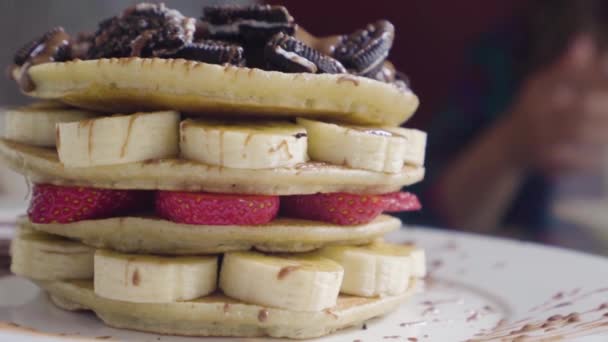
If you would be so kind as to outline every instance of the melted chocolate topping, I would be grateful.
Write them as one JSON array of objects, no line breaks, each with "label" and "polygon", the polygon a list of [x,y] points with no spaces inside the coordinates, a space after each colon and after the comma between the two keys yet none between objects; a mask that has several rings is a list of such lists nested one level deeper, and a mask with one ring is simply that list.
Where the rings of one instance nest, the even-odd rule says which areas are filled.
[{"label": "melted chocolate topping", "polygon": [[[11,69],[12,77],[16,80],[20,87],[25,92],[32,92],[36,87],[29,74],[29,68],[36,65],[52,62],[66,60],[70,50],[70,36],[65,32],[63,28],[59,27],[48,32],[42,37],[34,41],[34,44],[30,43],[31,48],[26,57],[21,60],[15,58],[16,66]],[[23,62],[20,66],[18,62]]]}]

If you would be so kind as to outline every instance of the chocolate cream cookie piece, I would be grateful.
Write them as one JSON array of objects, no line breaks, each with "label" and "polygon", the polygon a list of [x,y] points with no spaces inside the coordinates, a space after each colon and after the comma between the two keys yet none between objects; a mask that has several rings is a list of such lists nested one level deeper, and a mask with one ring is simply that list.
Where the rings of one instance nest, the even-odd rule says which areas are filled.
[{"label": "chocolate cream cookie piece", "polygon": [[346,73],[346,70],[342,64],[336,60],[319,52],[293,37],[282,33],[277,33],[267,44],[265,50],[265,57],[267,64],[270,69],[291,73],[305,72],[312,73]]},{"label": "chocolate cream cookie piece", "polygon": [[221,39],[238,40],[249,44],[257,42],[265,43],[277,33],[284,33],[289,35],[293,35],[295,28],[294,20],[285,7],[281,6],[259,5],[222,5],[220,6],[211,6],[203,8],[203,20],[208,23],[207,32],[211,38]]},{"label": "chocolate cream cookie piece", "polygon": [[195,30],[195,19],[186,17],[175,10],[166,8],[163,4],[153,4],[143,3],[131,7],[118,16],[104,20],[100,23],[88,55],[89,59],[136,56],[143,57],[151,57],[177,50],[184,45],[192,42]]},{"label": "chocolate cream cookie piece", "polygon": [[347,69],[358,75],[367,77],[376,78],[377,73],[381,70],[392,46],[394,38],[394,26],[388,21],[384,20],[380,20],[366,26],[364,29],[360,29],[349,35],[344,37],[335,48],[333,53],[333,57],[340,61]]},{"label": "chocolate cream cookie piece", "polygon": [[228,64],[240,66],[245,66],[244,50],[241,46],[224,42],[208,40],[199,42],[186,44],[178,50],[174,52],[158,55],[162,58],[180,58],[213,64]]}]

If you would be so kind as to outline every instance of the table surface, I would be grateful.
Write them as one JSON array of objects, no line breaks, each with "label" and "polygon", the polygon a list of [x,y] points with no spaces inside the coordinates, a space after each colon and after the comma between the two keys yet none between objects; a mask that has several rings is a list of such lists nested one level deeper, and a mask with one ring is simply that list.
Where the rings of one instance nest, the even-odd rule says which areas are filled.
[{"label": "table surface", "polygon": [[9,267],[10,269],[10,257],[9,253],[10,239],[14,232],[15,228],[14,224],[0,223],[0,277],[10,274]]},{"label": "table surface", "polygon": [[0,277],[10,274],[10,258],[8,249],[9,243],[9,241],[5,240],[1,240],[0,243]]}]

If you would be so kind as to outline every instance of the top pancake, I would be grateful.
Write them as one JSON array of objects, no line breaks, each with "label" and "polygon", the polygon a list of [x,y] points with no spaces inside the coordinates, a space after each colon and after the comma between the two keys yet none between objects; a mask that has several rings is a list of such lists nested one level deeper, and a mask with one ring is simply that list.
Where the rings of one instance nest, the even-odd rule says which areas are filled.
[{"label": "top pancake", "polygon": [[[394,85],[347,74],[287,73],[227,65],[218,65],[178,59],[140,58],[114,58],[82,61],[78,60],[59,63],[47,63],[34,66],[27,71],[36,88],[27,95],[39,98],[59,100],[78,107],[106,112],[126,112],[164,110],[168,109],[196,114],[219,116],[225,118],[233,116],[289,117],[305,117],[318,118],[330,121],[375,125],[398,125],[404,122],[414,113],[419,103],[418,98],[411,91],[398,88]],[[21,71],[18,67],[12,72],[17,80]]]}]

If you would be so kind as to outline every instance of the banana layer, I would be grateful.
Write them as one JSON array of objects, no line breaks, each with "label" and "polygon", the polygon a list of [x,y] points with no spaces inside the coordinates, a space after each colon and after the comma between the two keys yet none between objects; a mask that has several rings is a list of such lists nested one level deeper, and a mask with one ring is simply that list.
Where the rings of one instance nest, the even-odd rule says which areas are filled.
[{"label": "banana layer", "polygon": [[354,169],[321,163],[303,163],[291,168],[280,168],[261,170],[254,170],[225,168],[176,159],[170,159],[115,165],[75,168],[64,167],[59,161],[55,151],[0,139],[0,160],[35,183],[48,183],[56,185],[75,185],[91,187],[121,189],[147,189],[176,190],[275,195],[307,194],[337,192],[364,193],[386,193],[400,190],[404,186],[414,184],[424,178],[424,168],[405,166],[401,172],[392,174]]},{"label": "banana layer", "polygon": [[68,224],[35,224],[24,218],[19,221],[20,226],[81,241],[88,245],[100,248],[106,248],[127,253],[142,253],[176,255],[184,255],[207,254],[254,249],[270,252],[301,252],[310,251],[328,245],[358,245],[368,243],[384,235],[401,227],[401,223],[397,218],[382,215],[370,223],[356,226],[340,226],[319,222],[289,219],[277,219],[264,226],[195,226],[151,218],[128,217],[81,221]]},{"label": "banana layer", "polygon": [[216,65],[178,59],[161,59],[122,58],[82,61],[78,60],[62,63],[48,63],[34,66],[29,69],[30,76],[35,85],[35,90],[27,94],[35,97],[49,99],[58,99],[75,106],[107,112],[130,112],[144,110],[173,110],[196,113],[222,113],[227,117],[231,113],[264,116],[303,116],[362,124],[399,125],[408,119],[418,107],[418,98],[410,91],[404,91],[392,85],[366,78],[349,75],[314,74],[293,74],[240,67]]},{"label": "banana layer", "polygon": [[[338,295],[341,279],[320,279],[319,274],[336,274],[341,278],[343,268],[333,261],[310,255],[282,256],[263,256],[257,253],[230,253],[225,256],[222,268],[223,289],[228,285],[240,296],[254,296],[245,303],[218,293],[208,294],[215,286],[217,267],[216,257],[162,257],[119,253],[103,250],[96,251],[94,266],[90,257],[85,261],[89,269],[95,268],[94,282],[90,280],[65,280],[73,277],[69,272],[81,269],[81,265],[68,260],[63,252],[72,251],[77,247],[90,253],[90,249],[78,243],[41,233],[33,233],[27,229],[21,229],[13,245],[13,268],[27,260],[27,267],[21,267],[21,274],[33,280],[50,293],[52,301],[61,308],[72,310],[92,309],[106,324],[114,327],[168,334],[194,336],[264,336],[298,338],[309,338],[321,336],[384,314],[395,308],[414,292],[415,278],[411,279],[409,287],[395,296],[368,298]],[[248,278],[246,272],[252,265],[231,265],[240,269],[230,273],[230,258],[239,256],[250,263],[261,263]],[[272,306],[250,304],[259,296],[252,292],[247,294],[251,287],[271,295],[264,301],[273,301]],[[300,296],[325,299],[318,303],[323,310],[302,300]],[[29,260],[42,252],[48,254],[46,259],[38,258],[34,268]],[[42,241],[42,245],[24,249],[22,245],[35,241]],[[47,278],[48,268],[65,270]],[[301,292],[299,296],[291,297],[282,289],[287,286],[295,294]],[[51,250],[62,252],[61,259],[52,256]],[[263,287],[268,281],[276,283],[274,287]],[[312,293],[304,284],[318,288]],[[280,299],[284,306],[274,303]],[[294,299],[300,304],[291,306]],[[264,272],[260,267],[270,268]],[[242,290],[234,290],[235,285]]]},{"label": "banana layer", "polygon": [[212,295],[191,301],[168,303],[129,303],[103,298],[94,294],[92,281],[36,281],[40,286],[50,293],[52,300],[56,305],[67,310],[90,309],[109,326],[163,334],[191,336],[217,336],[248,337],[265,336],[301,339],[319,337],[350,326],[355,326],[374,317],[383,315],[395,309],[415,292],[412,284],[406,293],[398,296],[379,298],[366,298],[340,295],[336,306],[327,310],[315,312],[299,312],[282,309],[277,309],[242,303],[219,294]]},{"label": "banana layer", "polygon": [[[369,297],[400,295],[407,291],[410,278],[422,276],[410,273],[410,267],[414,262],[406,253],[414,248],[409,246],[375,243],[359,247],[349,246],[326,247],[318,253],[266,254],[253,251],[230,252],[223,254],[219,276],[219,286],[224,294],[247,303],[296,311],[320,311],[334,307],[339,293]],[[33,279],[54,281],[73,280],[94,280],[94,291],[99,297],[133,303],[168,303],[197,299],[213,293],[218,285],[218,255],[166,256],[139,254],[126,254],[104,249],[95,250],[80,243],[42,232],[32,232],[22,228],[12,243],[12,269],[14,273]],[[382,280],[380,286],[392,291],[364,291],[370,288],[369,280]],[[333,252],[327,253],[327,248],[334,248]],[[394,267],[396,262],[405,267]],[[352,255],[340,253],[340,249]]]},{"label": "banana layer", "polygon": [[58,107],[45,107],[44,102],[39,106],[24,107],[5,112],[6,126],[5,137],[9,140],[35,146],[56,147],[60,161],[64,166],[72,168],[122,164],[157,159],[180,158],[212,166],[236,169],[259,169],[292,168],[309,161],[309,155],[313,161],[378,172],[400,173],[406,165],[423,168],[426,142],[426,132],[398,127],[341,125],[299,118],[296,124],[286,120],[233,120],[193,119],[180,120],[180,113],[173,111],[143,112],[94,117],[95,113]]}]

